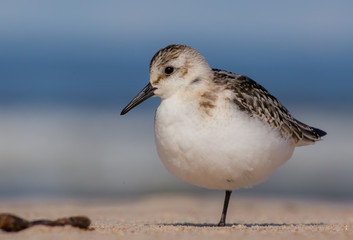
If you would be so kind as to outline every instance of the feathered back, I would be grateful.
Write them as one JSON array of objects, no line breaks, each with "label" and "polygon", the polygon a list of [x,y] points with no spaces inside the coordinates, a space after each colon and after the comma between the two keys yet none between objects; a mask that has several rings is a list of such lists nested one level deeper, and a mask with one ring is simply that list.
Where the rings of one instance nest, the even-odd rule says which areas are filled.
[{"label": "feathered back", "polygon": [[239,75],[229,72],[216,69],[213,69],[215,76],[215,81],[222,81],[223,84],[226,83],[227,89],[231,90],[234,94],[234,102],[242,111],[246,111],[249,115],[260,119],[271,126],[280,130],[282,136],[286,138],[291,138],[295,143],[298,146],[308,145],[320,140],[322,136],[326,135],[326,132],[316,128],[307,125],[295,119],[283,105],[263,87],[248,77],[243,75]]}]

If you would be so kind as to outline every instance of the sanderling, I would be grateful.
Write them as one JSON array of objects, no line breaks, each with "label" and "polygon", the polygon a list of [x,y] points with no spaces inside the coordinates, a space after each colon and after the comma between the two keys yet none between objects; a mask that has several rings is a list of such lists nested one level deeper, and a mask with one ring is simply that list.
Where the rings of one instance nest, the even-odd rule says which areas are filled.
[{"label": "sanderling", "polygon": [[170,45],[156,52],[150,63],[150,81],[144,89],[121,111],[122,116],[142,102],[152,96],[158,96],[162,100],[155,114],[155,139],[158,155],[170,173],[185,181],[198,186],[213,189],[221,189],[226,191],[222,214],[218,226],[224,226],[230,196],[233,190],[243,187],[249,187],[266,179],[278,167],[290,158],[296,146],[309,145],[321,139],[326,133],[319,129],[307,125],[295,119],[283,105],[263,87],[245,75],[241,75],[218,69],[212,69],[202,55],[191,47],[183,45]]}]

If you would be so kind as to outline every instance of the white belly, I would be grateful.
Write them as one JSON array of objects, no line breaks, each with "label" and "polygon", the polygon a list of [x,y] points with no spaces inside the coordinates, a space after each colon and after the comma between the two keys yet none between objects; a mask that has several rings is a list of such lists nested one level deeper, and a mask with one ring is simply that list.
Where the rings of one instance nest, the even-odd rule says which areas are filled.
[{"label": "white belly", "polygon": [[168,171],[175,176],[189,183],[206,188],[232,190],[243,187],[249,187],[266,179],[279,166],[290,158],[295,147],[291,142],[280,137],[278,131],[267,126],[259,120],[247,116],[245,112],[241,112],[229,104],[226,108],[218,108],[213,112],[211,117],[198,111],[196,105],[180,103],[176,97],[162,101],[156,112],[155,121],[155,140],[159,156]]}]

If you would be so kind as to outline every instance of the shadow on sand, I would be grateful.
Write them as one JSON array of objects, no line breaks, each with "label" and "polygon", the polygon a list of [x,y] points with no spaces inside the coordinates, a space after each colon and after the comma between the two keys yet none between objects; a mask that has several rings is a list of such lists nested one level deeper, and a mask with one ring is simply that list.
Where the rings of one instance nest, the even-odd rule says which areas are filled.
[{"label": "shadow on sand", "polygon": [[[326,225],[323,223],[316,223],[302,224],[290,223],[292,224],[282,223],[255,223],[249,224],[233,223],[229,223],[231,224],[227,224],[224,226],[221,227],[243,226],[246,226],[247,228],[258,227],[274,227],[293,226],[317,226]],[[160,225],[167,226],[172,226],[179,227],[177,226],[192,227],[220,227],[216,224],[204,223],[178,223],[168,224],[164,223]]]}]

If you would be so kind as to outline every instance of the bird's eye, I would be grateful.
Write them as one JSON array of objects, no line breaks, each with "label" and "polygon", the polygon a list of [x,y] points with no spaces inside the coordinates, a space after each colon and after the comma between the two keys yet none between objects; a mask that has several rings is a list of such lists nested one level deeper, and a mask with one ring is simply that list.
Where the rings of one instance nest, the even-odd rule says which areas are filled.
[{"label": "bird's eye", "polygon": [[168,66],[170,67],[166,67],[164,71],[165,71],[166,74],[170,74],[173,73],[174,69],[175,68]]}]

